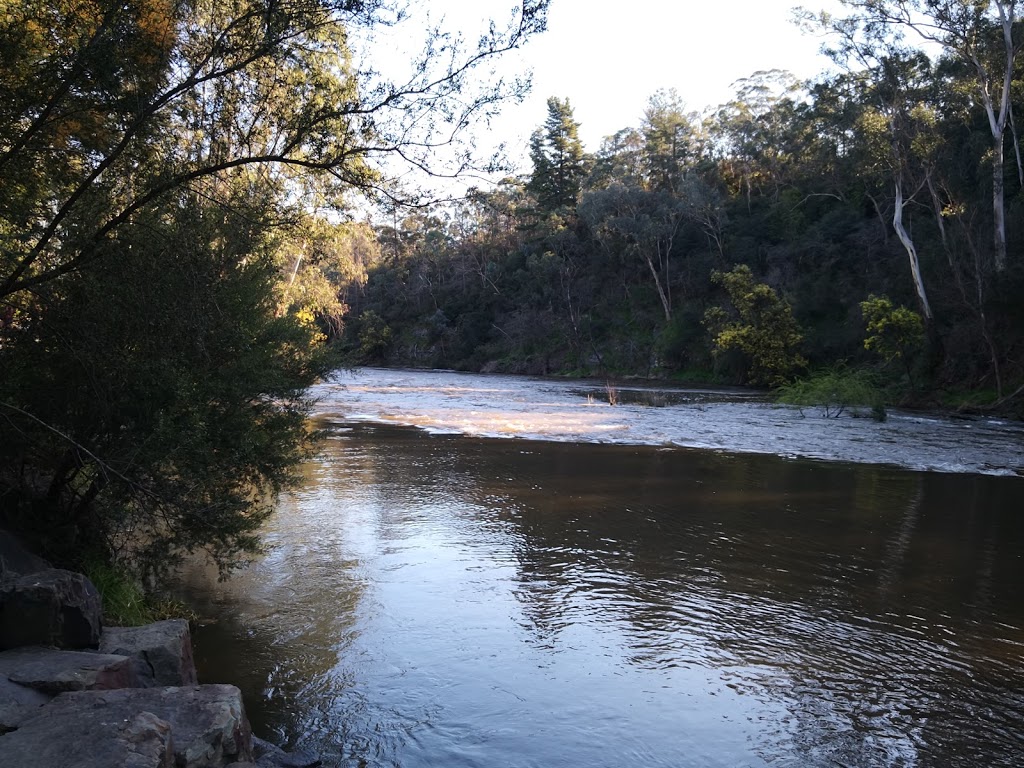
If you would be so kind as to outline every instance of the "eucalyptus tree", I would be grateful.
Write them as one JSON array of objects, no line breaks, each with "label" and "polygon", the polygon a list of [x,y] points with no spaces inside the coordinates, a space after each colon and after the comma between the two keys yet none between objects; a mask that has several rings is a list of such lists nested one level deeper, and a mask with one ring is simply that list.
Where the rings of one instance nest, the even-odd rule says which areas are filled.
[{"label": "eucalyptus tree", "polygon": [[940,47],[950,56],[967,64],[973,72],[974,92],[984,110],[991,136],[991,146],[994,265],[998,272],[1006,268],[1007,250],[1005,213],[1004,154],[1005,136],[1012,119],[1012,90],[1018,55],[1024,42],[1020,27],[1022,5],[1016,0],[842,0],[842,4],[854,10],[854,15],[835,23],[848,37],[859,31],[868,39],[902,38],[906,32],[914,33],[921,42]]},{"label": "eucalyptus tree", "polygon": [[687,212],[687,204],[667,192],[646,190],[614,183],[609,188],[587,192],[580,203],[580,214],[606,248],[619,250],[626,258],[638,258],[648,269],[660,302],[666,323],[671,322],[673,313],[671,258],[678,234]]},{"label": "eucalyptus tree", "polygon": [[651,189],[676,193],[679,189],[687,166],[692,164],[695,140],[693,119],[685,113],[685,107],[677,91],[671,89],[658,91],[651,96],[645,109],[641,129],[644,141],[643,158],[646,185]]},{"label": "eucalyptus tree", "polygon": [[797,103],[804,87],[790,73],[779,70],[758,71],[738,82],[735,97],[720,107],[709,122],[708,131],[714,138],[712,145],[718,157],[722,175],[738,194],[743,192],[749,204],[755,191],[776,198],[788,182],[787,173],[798,157],[799,147],[793,145],[792,139],[798,135],[793,129]]},{"label": "eucalyptus tree", "polygon": [[314,327],[324,340],[339,336],[343,328],[343,320],[348,308],[344,297],[366,284],[367,270],[380,261],[380,245],[371,227],[367,223],[351,222],[332,222],[322,217],[299,214],[293,226],[281,229],[275,238],[274,261],[279,276],[275,288],[278,315],[295,314],[299,322]]},{"label": "eucalyptus tree", "polygon": [[[840,77],[851,86],[851,95],[861,108],[856,124],[860,145],[858,176],[869,185],[874,178],[891,187],[892,226],[907,255],[912,279],[922,316],[929,325],[935,320],[922,271],[919,250],[907,225],[909,211],[914,204],[928,207],[936,202],[930,195],[925,203],[916,199],[926,194],[933,181],[937,115],[931,63],[924,54],[891,47],[862,54],[858,60],[868,68]],[[941,223],[941,209],[934,213]]]},{"label": "eucalyptus tree", "polygon": [[594,158],[592,169],[585,186],[590,189],[604,188],[615,182],[631,186],[641,186],[645,175],[644,164],[644,138],[641,132],[634,128],[624,128],[604,138]]}]

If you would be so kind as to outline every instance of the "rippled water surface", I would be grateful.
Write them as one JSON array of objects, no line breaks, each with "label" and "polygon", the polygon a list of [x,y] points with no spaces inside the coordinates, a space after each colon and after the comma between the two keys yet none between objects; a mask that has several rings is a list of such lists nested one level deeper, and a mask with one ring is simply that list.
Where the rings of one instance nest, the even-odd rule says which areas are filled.
[{"label": "rippled water surface", "polygon": [[[240,684],[257,733],[321,753],[327,765],[479,768],[577,766],[1019,766],[1024,759],[1024,479],[986,475],[1020,471],[1019,448],[1010,425],[953,422],[902,415],[883,424],[898,441],[900,423],[910,424],[906,444],[904,465],[941,463],[943,472],[912,471],[887,464],[798,459],[750,447],[768,440],[760,404],[709,393],[661,393],[652,405],[599,405],[596,386],[552,385],[542,416],[515,401],[522,379],[371,372],[324,387],[325,449],[267,527],[269,555],[225,585],[194,570],[182,586],[205,620],[194,631],[201,678]],[[716,416],[720,405],[746,409],[747,429],[728,425],[735,435],[762,431],[736,452],[670,447],[687,423],[672,408]],[[596,438],[595,424],[648,436],[634,444]],[[495,425],[502,400],[528,425],[518,432]],[[779,414],[770,416],[809,432],[819,417]],[[876,423],[849,418],[815,438],[825,446],[828,433]],[[548,438],[511,440],[466,436],[497,432]],[[403,392],[391,376],[406,375],[419,393]],[[953,473],[952,451],[973,471]],[[444,384],[435,395],[427,391],[431,375]],[[961,437],[943,448],[947,428]],[[628,409],[651,421],[637,427]],[[833,452],[847,455],[841,434]],[[930,439],[921,424],[939,425]]]}]

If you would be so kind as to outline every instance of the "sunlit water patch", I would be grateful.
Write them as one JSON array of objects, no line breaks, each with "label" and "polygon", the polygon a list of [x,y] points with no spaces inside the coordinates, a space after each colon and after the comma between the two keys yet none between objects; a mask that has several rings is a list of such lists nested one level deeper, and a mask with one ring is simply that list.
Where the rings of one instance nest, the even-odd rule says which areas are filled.
[{"label": "sunlit water patch", "polygon": [[677,447],[892,465],[919,470],[1024,476],[1024,426],[994,419],[962,419],[892,410],[884,423],[847,413],[838,418],[827,418],[817,410],[780,406],[766,401],[764,397],[739,390],[625,386],[605,388],[602,384],[436,371],[361,369],[341,372],[312,391],[319,399],[317,414],[337,420],[383,422],[418,427],[437,434]]}]

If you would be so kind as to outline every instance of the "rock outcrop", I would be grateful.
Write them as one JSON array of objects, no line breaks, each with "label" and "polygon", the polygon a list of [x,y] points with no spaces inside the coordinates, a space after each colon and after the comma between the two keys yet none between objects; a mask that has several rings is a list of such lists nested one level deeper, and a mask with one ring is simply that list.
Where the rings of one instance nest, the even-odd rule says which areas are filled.
[{"label": "rock outcrop", "polygon": [[[214,768],[252,760],[251,735],[238,688],[228,685],[204,685],[200,686],[77,692],[59,695],[15,731],[0,737],[0,754],[17,766],[72,766],[84,768],[119,765],[112,762],[94,762],[90,751],[82,748],[81,739],[89,734],[90,746],[100,747],[105,740],[111,745],[100,753],[130,754],[138,736],[148,759],[162,758],[162,752],[151,748],[155,742],[153,736],[167,734],[161,741],[173,754],[173,763],[178,768]],[[122,724],[133,724],[138,727],[125,729]],[[146,721],[137,720],[144,713]]]},{"label": "rock outcrop", "polygon": [[0,529],[0,578],[8,573],[27,574],[51,568],[51,564],[42,558],[35,555],[16,537],[7,531]]},{"label": "rock outcrop", "polygon": [[[321,761],[312,755],[300,750],[288,752],[276,746],[257,737],[253,737],[253,753],[255,760],[255,767],[260,768],[316,768],[321,765]],[[241,765],[234,768],[242,768]]]},{"label": "rock outcrop", "polygon": [[229,685],[197,685],[188,622],[176,619],[133,628],[101,627],[100,597],[94,586],[83,575],[57,569],[24,549],[15,538],[0,530],[0,768],[221,768],[225,766],[268,768],[311,768],[321,761],[303,753],[290,753],[252,737],[239,689]]},{"label": "rock outcrop", "polygon": [[26,646],[47,646],[70,649],[95,648],[100,641],[102,604],[100,594],[84,575],[65,570],[51,568],[27,574],[18,574],[8,570],[0,580],[0,650]]},{"label": "rock outcrop", "polygon": [[104,629],[99,646],[99,652],[131,657],[141,687],[166,686],[189,686],[197,684],[188,621],[181,619],[163,621],[140,627],[109,627]]},{"label": "rock outcrop", "polygon": [[0,760],[5,767],[65,766],[69,768],[109,768],[113,766],[137,768],[174,768],[176,761],[172,728],[169,723],[147,710],[119,711],[77,706],[75,701],[69,706],[60,706],[59,701],[65,697],[87,696],[91,693],[63,694],[40,710],[38,714],[15,731],[0,737]]}]

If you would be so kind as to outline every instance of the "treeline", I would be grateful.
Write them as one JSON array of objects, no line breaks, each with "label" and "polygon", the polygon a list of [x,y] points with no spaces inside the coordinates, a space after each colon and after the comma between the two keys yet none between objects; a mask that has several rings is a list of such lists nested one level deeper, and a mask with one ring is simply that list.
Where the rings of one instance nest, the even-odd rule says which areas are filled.
[{"label": "treeline", "polygon": [[873,368],[897,398],[961,403],[971,390],[987,402],[1010,399],[1024,375],[1024,170],[1013,115],[1024,103],[1024,85],[1014,59],[1024,33],[1019,22],[1004,26],[995,11],[1007,3],[971,4],[975,15],[951,18],[938,12],[967,6],[959,3],[928,3],[936,59],[910,46],[913,31],[892,14],[914,3],[847,3],[862,14],[842,21],[816,19],[832,31],[839,73],[803,84],[780,72],[760,72],[739,83],[732,101],[704,114],[689,113],[673,91],[655,93],[638,123],[606,138],[595,154],[584,153],[569,99],[551,98],[545,120],[530,140],[531,171],[445,209],[401,215],[376,228],[380,259],[345,297],[351,311],[343,344],[356,361],[532,373],[664,376],[775,385],[831,367]]}]

